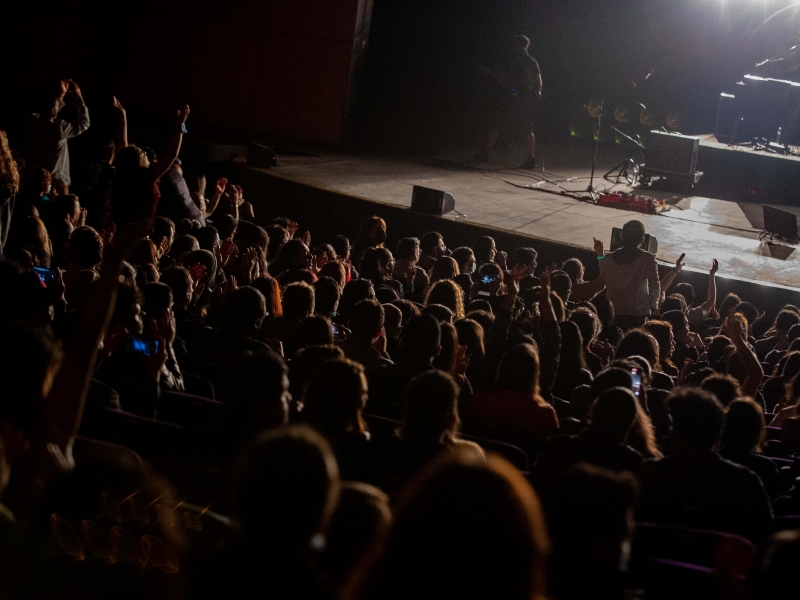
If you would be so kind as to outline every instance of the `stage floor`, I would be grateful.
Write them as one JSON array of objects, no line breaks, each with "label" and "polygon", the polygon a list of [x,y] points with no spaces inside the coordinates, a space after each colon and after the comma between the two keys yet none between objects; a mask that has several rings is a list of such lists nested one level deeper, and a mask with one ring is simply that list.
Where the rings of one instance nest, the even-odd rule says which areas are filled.
[{"label": "stage floor", "polygon": [[[686,267],[704,271],[710,267],[712,257],[720,261],[719,275],[794,288],[800,287],[800,264],[796,245],[760,243],[759,232],[763,226],[761,205],[647,190],[641,193],[661,198],[671,205],[671,211],[658,215],[648,215],[599,206],[560,192],[580,192],[588,187],[593,149],[582,140],[570,140],[576,143],[539,147],[538,156],[545,165],[532,172],[514,168],[522,162],[521,150],[514,148],[498,151],[491,164],[470,165],[469,152],[456,150],[435,158],[415,157],[373,157],[339,154],[316,156],[281,156],[281,167],[269,171],[270,175],[285,178],[320,188],[389,204],[410,207],[413,184],[449,191],[456,199],[456,209],[465,215],[464,220],[556,242],[591,248],[594,236],[609,244],[612,229],[634,218],[642,220],[648,232],[656,236],[659,242],[658,259],[672,263],[684,252]],[[628,185],[613,185],[601,176],[624,158],[624,150],[618,146],[601,145],[595,179],[596,188],[629,191]],[[800,207],[780,207],[799,215]],[[442,218],[463,218],[451,213]]]}]

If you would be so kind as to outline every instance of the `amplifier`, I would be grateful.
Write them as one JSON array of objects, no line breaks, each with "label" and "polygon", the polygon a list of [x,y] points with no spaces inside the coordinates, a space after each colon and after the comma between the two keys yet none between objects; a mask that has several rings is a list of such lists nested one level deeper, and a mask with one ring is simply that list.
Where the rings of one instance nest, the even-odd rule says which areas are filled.
[{"label": "amplifier", "polygon": [[640,170],[643,174],[660,176],[681,178],[693,180],[695,176],[695,171],[699,149],[699,138],[684,136],[677,134],[671,134],[659,131],[650,131],[647,148],[645,152],[645,163]]}]

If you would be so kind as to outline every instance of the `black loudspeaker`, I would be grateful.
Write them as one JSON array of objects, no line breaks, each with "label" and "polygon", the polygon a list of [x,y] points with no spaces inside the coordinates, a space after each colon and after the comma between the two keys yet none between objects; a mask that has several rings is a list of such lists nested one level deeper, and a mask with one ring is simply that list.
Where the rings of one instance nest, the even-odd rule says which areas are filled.
[{"label": "black loudspeaker", "polygon": [[[658,242],[656,237],[649,234],[645,233],[644,241],[640,247],[648,252],[656,255],[658,247]],[[623,246],[622,239],[622,229],[614,227],[612,231],[611,243],[609,251],[615,251]]]},{"label": "black loudspeaker", "polygon": [[714,134],[718,142],[725,143],[735,143],[734,137],[739,128],[739,120],[735,113],[735,105],[736,99],[734,94],[722,93],[720,94]]},{"label": "black loudspeaker", "polygon": [[798,231],[797,218],[795,214],[772,207],[773,206],[763,205],[764,229],[767,233],[781,238],[789,242],[798,243]]},{"label": "black loudspeaker", "polygon": [[248,166],[258,168],[270,168],[275,166],[279,166],[277,154],[269,148],[263,145],[252,142],[247,145],[247,152],[246,161]]},{"label": "black loudspeaker", "polygon": [[642,168],[647,174],[661,176],[694,179],[699,146],[699,138],[684,136],[677,134],[670,134],[659,131],[650,131],[647,149],[645,153],[645,163]]},{"label": "black loudspeaker", "polygon": [[415,185],[413,188],[411,209],[427,214],[442,215],[455,210],[455,201],[452,194],[442,191]]}]

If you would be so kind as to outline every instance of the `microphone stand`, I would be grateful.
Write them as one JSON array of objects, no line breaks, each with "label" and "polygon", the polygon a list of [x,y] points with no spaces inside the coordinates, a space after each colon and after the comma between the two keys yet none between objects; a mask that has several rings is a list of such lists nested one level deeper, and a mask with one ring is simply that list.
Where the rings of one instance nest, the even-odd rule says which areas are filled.
[{"label": "microphone stand", "polygon": [[604,109],[604,97],[600,103],[598,114],[598,125],[597,134],[595,138],[595,145],[592,162],[590,182],[586,190],[590,195],[593,202],[596,203],[596,192],[593,183],[595,173],[597,156],[598,155],[599,141],[601,133],[602,113]]}]

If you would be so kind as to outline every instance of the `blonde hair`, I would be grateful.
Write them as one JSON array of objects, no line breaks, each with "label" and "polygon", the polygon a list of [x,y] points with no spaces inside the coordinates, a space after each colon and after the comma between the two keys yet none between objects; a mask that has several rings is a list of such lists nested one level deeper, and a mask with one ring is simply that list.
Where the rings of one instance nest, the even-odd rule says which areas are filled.
[{"label": "blonde hair", "polygon": [[18,168],[9,148],[7,135],[5,131],[0,130],[0,197],[8,195],[9,196],[15,195],[19,191],[20,181],[20,177]]},{"label": "blonde hair", "polygon": [[433,284],[429,289],[426,295],[425,301],[425,305],[438,304],[445,306],[453,311],[453,319],[458,320],[464,318],[464,311],[463,292],[460,286],[451,280],[440,280]]},{"label": "blonde hair", "polygon": [[431,284],[441,280],[451,279],[460,274],[459,266],[456,260],[451,257],[444,256],[437,259],[430,271],[430,280]]}]

